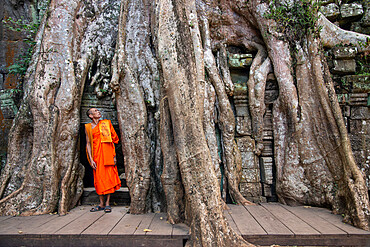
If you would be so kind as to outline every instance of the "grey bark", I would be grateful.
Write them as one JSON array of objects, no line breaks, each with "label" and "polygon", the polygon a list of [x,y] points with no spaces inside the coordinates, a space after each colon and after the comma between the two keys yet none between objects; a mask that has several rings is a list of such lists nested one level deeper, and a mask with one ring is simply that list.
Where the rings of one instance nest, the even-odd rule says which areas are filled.
[{"label": "grey bark", "polygon": [[[155,163],[155,155],[151,155],[156,148],[152,148],[152,153],[150,135],[155,133],[158,128],[158,124],[153,114],[149,116],[148,112],[152,109],[158,108],[158,104],[159,90],[156,84],[159,78],[159,73],[157,67],[157,63],[152,53],[150,44],[151,2],[147,1],[123,1],[121,12],[117,49],[112,67],[113,67],[113,75],[111,84],[115,92],[117,103],[118,120],[120,125],[127,183],[130,191],[131,201],[131,213],[144,213],[151,209],[146,206],[146,202],[151,182],[151,174],[150,165]],[[152,140],[153,144],[158,146],[159,142]],[[150,129],[148,127],[149,121],[153,123]]]},{"label": "grey bark", "polygon": [[[78,136],[79,138],[80,104],[85,80],[90,66],[103,49],[94,41],[107,37],[110,33],[99,32],[99,22],[105,11],[109,10],[112,17],[105,25],[115,26],[114,10],[107,8],[108,1],[92,4],[88,2],[70,1],[51,1],[48,12],[43,21],[36,38],[37,42],[33,58],[25,83],[25,93],[21,109],[16,118],[20,121],[14,121],[8,152],[8,161],[1,175],[2,198],[0,202],[1,214],[14,215],[20,214],[25,215],[50,213],[58,210],[59,214],[64,214],[77,203],[82,193],[82,179],[84,172],[83,166],[79,162]],[[13,174],[16,170],[20,171],[17,175]],[[89,15],[93,11],[95,16]],[[18,150],[23,146],[25,150]]]}]

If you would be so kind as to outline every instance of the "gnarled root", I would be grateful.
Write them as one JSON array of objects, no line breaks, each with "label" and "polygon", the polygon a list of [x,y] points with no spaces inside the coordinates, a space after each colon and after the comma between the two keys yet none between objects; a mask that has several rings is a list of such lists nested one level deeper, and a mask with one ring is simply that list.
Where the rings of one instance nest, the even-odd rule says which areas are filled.
[{"label": "gnarled root", "polygon": [[247,83],[248,89],[249,110],[250,110],[252,121],[252,135],[256,142],[255,154],[259,156],[264,148],[263,143],[263,118],[265,113],[266,107],[264,101],[267,76],[272,70],[272,66],[270,60],[267,56],[267,52],[265,48],[261,45],[254,42],[250,42],[244,47],[253,47],[258,49],[257,55],[253,60],[250,70],[249,78]]},{"label": "gnarled root", "polygon": [[245,205],[252,204],[242,196],[238,187],[240,179],[241,164],[240,152],[234,139],[235,123],[234,115],[228,97],[226,93],[225,86],[218,70],[214,56],[211,49],[209,31],[209,25],[207,19],[203,18],[202,25],[204,48],[204,58],[206,70],[215,89],[219,104],[219,124],[222,134],[224,156],[225,172],[229,186],[229,190],[232,198],[238,203]]},{"label": "gnarled root", "polygon": [[[356,226],[365,230],[370,230],[370,209],[368,191],[362,174],[355,161],[352,150],[346,127],[343,119],[341,110],[335,92],[331,76],[329,70],[328,65],[324,62],[324,74],[325,84],[328,94],[328,98],[332,111],[333,116],[337,124],[340,138],[340,150],[339,154],[341,155],[343,162],[343,171],[344,169],[343,179],[344,187],[346,187],[341,193],[344,198],[346,198],[346,212],[345,221],[353,223]],[[323,56],[321,53],[321,60],[325,61]]]},{"label": "gnarled root", "polygon": [[176,152],[172,128],[172,125],[167,98],[162,98],[160,105],[160,112],[161,118],[160,127],[161,145],[163,156],[163,172],[161,176],[161,180],[165,194],[166,198],[167,208],[167,213],[168,221],[172,224],[180,223],[184,221],[184,213],[185,209],[184,200],[184,189],[181,182],[181,178]]},{"label": "gnarled root", "polygon": [[[326,47],[331,48],[337,45],[354,45],[358,47],[360,51],[370,51],[370,44],[367,43],[370,38],[370,36],[350,31],[344,30],[332,23],[321,13],[319,13],[319,18],[318,23],[322,28],[320,33],[320,37],[323,45]],[[365,46],[363,45],[368,44]]]}]

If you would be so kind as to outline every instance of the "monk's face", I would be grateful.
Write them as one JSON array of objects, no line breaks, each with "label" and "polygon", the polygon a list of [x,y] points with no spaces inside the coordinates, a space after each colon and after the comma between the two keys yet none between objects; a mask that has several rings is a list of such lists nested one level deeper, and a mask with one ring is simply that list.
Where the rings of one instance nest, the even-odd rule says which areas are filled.
[{"label": "monk's face", "polygon": [[101,118],[101,114],[99,110],[95,108],[91,108],[89,112],[89,114],[90,118],[94,119],[98,119]]}]

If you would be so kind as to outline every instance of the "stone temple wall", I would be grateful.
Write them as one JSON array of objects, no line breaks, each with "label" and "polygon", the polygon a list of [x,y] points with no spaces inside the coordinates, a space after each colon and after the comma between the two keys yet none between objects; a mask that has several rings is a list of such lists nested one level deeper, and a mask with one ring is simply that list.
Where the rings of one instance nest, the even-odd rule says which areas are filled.
[{"label": "stone temple wall", "polygon": [[235,138],[242,155],[242,177],[240,185],[240,190],[244,197],[252,201],[257,202],[276,201],[275,186],[275,173],[273,157],[273,139],[272,116],[272,107],[274,102],[278,96],[278,88],[277,83],[273,74],[268,75],[265,94],[266,112],[264,116],[264,135],[263,140],[264,148],[260,156],[254,155],[255,142],[252,137],[251,126],[251,119],[248,106],[248,94],[246,84],[249,76],[249,68],[252,62],[253,54],[246,54],[236,53],[237,49],[230,48],[229,51],[229,64],[232,80],[234,82],[235,88],[232,102],[234,103],[236,123],[236,133]]},{"label": "stone temple wall", "polygon": [[[243,162],[243,171],[240,189],[243,195],[248,199],[255,202],[276,201],[275,186],[275,176],[272,121],[272,105],[278,94],[278,87],[273,75],[269,75],[266,87],[265,97],[266,111],[264,118],[264,149],[260,157],[255,156],[253,152],[255,143],[251,136],[251,121],[249,112],[246,83],[248,79],[249,68],[253,58],[253,54],[244,54],[236,48],[229,48],[229,66],[235,87],[233,99],[235,109],[236,125],[236,140],[242,154]],[[339,46],[326,51],[328,62],[335,84],[336,90],[351,141],[356,161],[366,178],[367,185],[370,189],[370,62],[370,55],[359,53],[357,48],[349,46],[343,47]],[[327,0],[322,2],[321,12],[332,22],[344,29],[370,35],[370,1],[341,1]]]},{"label": "stone temple wall", "polygon": [[[242,194],[247,198],[255,202],[264,201],[276,201],[276,196],[274,186],[274,179],[275,175],[274,164],[272,118],[272,105],[278,94],[278,88],[273,74],[269,75],[265,94],[266,112],[264,120],[264,149],[260,157],[254,154],[254,141],[251,137],[251,122],[249,113],[246,83],[248,79],[249,67],[253,58],[253,54],[245,54],[237,49],[229,48],[229,65],[233,81],[235,85],[235,91],[232,100],[235,111],[236,125],[236,140],[242,154],[243,164],[243,172],[240,187]],[[336,89],[351,140],[353,149],[357,163],[366,176],[367,185],[370,189],[370,100],[369,96],[370,88],[370,55],[361,54],[355,47],[336,47],[326,52],[333,77],[336,84]],[[16,59],[27,47],[23,41],[25,34],[11,31],[0,22],[0,160],[3,165],[5,161],[8,133],[13,120],[19,106],[19,96],[15,89],[19,88],[19,78],[8,73],[7,67],[12,64]],[[333,23],[345,29],[363,33],[370,35],[370,0],[356,1],[324,0],[321,10]],[[16,20],[22,17],[27,20],[31,20],[36,4],[43,1],[31,0],[3,0],[0,6],[0,20],[10,17]],[[118,125],[114,105],[110,98],[98,99],[91,88],[86,88],[83,98],[81,109],[81,124],[88,122],[85,112],[89,106],[100,108],[105,118],[112,119],[113,125]]]},{"label": "stone temple wall", "polygon": [[21,87],[19,78],[15,75],[9,73],[7,67],[13,64],[19,56],[23,54],[28,48],[28,45],[23,40],[26,36],[26,34],[21,32],[13,31],[7,28],[2,21],[11,18],[16,21],[21,18],[29,22],[32,18],[32,1],[27,0],[23,1],[15,0],[2,0],[0,6],[0,161],[1,161],[0,165],[4,165],[7,148],[7,142],[10,128],[20,103],[20,96],[17,89]]},{"label": "stone temple wall", "polygon": [[[356,161],[362,171],[365,175],[368,188],[370,188],[370,93],[370,54],[359,53],[356,47],[336,47],[326,52],[333,77],[336,84],[336,90],[351,142]],[[370,1],[366,0],[360,1],[342,1],[326,0],[321,8],[322,13],[335,24],[344,29],[370,35]]]}]

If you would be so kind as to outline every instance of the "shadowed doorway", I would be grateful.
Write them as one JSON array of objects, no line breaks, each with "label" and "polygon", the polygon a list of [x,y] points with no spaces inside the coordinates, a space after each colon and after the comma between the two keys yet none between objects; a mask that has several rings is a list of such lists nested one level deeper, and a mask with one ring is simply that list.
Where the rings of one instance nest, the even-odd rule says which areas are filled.
[{"label": "shadowed doorway", "polygon": [[113,126],[116,132],[120,139],[119,143],[115,145],[117,161],[117,165],[118,173],[121,179],[122,187],[126,186],[124,178],[124,159],[122,151],[122,145],[120,136],[120,132],[117,117],[117,112],[111,96],[107,96],[103,98],[98,99],[95,94],[90,87],[85,91],[82,98],[81,107],[81,113],[80,136],[80,160],[81,164],[85,167],[85,175],[83,180],[84,184],[84,188],[94,187],[93,170],[90,165],[87,159],[86,152],[86,140],[85,129],[84,124],[90,123],[91,119],[86,115],[87,110],[91,108],[98,108],[102,115],[102,119],[106,119],[111,120]]}]

